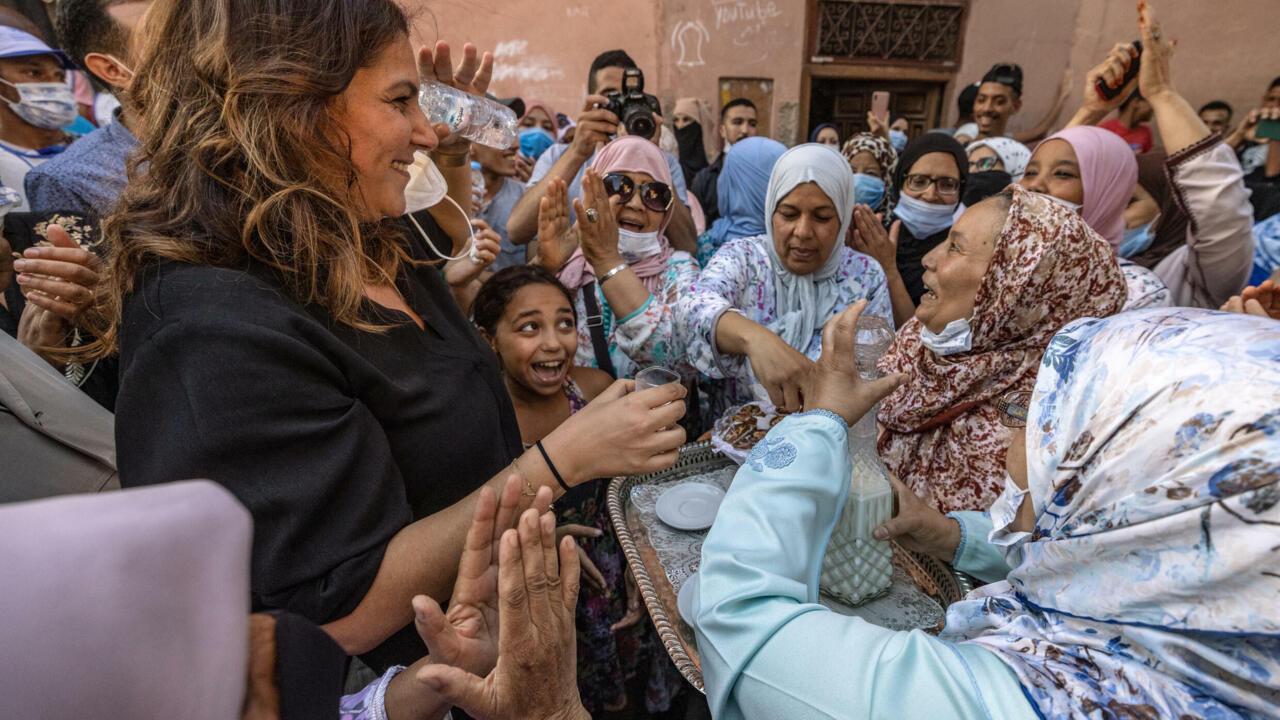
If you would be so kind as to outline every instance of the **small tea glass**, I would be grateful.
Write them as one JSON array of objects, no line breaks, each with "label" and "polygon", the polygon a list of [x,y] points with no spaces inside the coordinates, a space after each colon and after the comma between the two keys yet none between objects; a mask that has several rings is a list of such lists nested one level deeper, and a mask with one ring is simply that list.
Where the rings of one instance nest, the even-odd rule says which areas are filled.
[{"label": "small tea glass", "polygon": [[659,366],[652,366],[638,372],[635,377],[635,391],[640,391],[673,383],[681,383],[681,378],[677,373]]}]

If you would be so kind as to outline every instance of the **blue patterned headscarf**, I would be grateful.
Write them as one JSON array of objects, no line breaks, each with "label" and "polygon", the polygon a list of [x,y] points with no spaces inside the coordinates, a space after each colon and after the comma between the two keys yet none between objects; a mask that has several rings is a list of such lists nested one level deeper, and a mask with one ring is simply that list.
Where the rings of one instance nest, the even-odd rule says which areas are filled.
[{"label": "blue patterned headscarf", "polygon": [[777,161],[787,149],[781,143],[765,137],[750,137],[735,143],[725,157],[723,168],[718,180],[718,208],[720,216],[708,231],[712,253],[730,239],[750,237],[764,234],[766,219],[765,200],[771,173]]},{"label": "blue patterned headscarf", "polygon": [[1038,715],[1050,718],[1129,717],[1172,718],[1276,717],[1280,701],[1280,322],[1202,310],[1162,308],[1130,312],[1104,320],[1079,320],[1062,329],[1044,354],[1031,403],[1026,439],[1028,484],[1037,521],[1006,581],[983,587],[949,609],[945,638],[977,643],[997,654],[1017,675]]}]

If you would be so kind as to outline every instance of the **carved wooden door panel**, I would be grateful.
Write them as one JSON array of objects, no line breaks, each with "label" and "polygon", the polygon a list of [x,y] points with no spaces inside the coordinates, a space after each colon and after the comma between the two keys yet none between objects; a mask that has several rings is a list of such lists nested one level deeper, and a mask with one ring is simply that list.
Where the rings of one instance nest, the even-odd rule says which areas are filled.
[{"label": "carved wooden door panel", "polygon": [[915,137],[936,126],[940,101],[944,87],[942,83],[845,79],[824,79],[814,78],[810,97],[809,126],[805,132],[806,139],[813,128],[825,122],[832,122],[837,125],[842,141],[855,133],[869,130],[866,117],[871,105],[871,94],[877,91],[890,92],[890,114],[906,116],[911,125],[909,136]]}]

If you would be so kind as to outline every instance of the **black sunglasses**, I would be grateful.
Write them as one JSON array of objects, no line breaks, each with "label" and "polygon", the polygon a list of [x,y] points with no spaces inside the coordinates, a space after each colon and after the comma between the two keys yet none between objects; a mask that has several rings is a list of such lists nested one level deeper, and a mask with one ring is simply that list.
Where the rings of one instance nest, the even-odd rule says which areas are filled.
[{"label": "black sunglasses", "polygon": [[[650,181],[639,186],[641,203],[648,209],[660,213],[666,213],[672,205],[674,195],[669,185],[656,181]],[[617,196],[624,203],[630,202],[637,188],[636,183],[629,177],[623,174],[609,173],[602,178],[607,192],[611,196]]]}]

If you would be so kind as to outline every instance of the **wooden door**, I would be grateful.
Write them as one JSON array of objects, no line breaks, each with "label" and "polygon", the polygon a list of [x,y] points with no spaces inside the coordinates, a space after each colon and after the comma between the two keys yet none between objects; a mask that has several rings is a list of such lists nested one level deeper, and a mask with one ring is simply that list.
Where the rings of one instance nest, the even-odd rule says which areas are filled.
[{"label": "wooden door", "polygon": [[866,117],[871,105],[872,92],[885,91],[890,93],[890,114],[906,116],[910,124],[909,136],[913,138],[937,126],[940,113],[940,104],[945,84],[940,82],[813,78],[805,140],[814,127],[826,122],[836,123],[843,141],[855,133],[869,130]]}]

